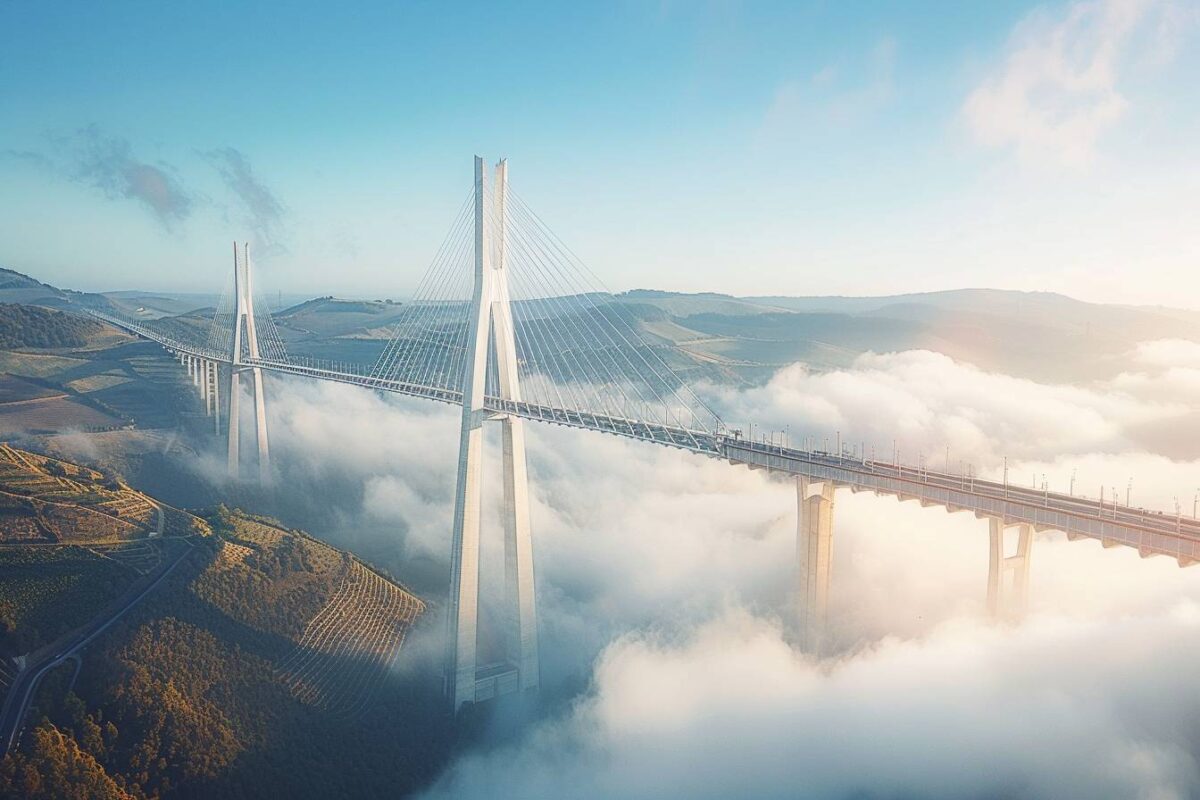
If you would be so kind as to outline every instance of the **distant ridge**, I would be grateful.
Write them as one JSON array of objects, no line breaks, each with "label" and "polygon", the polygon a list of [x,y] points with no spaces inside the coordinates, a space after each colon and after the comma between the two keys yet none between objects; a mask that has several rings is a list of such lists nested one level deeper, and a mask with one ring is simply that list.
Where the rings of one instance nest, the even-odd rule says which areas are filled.
[{"label": "distant ridge", "polygon": [[37,288],[44,288],[59,291],[48,284],[42,283],[27,275],[7,268],[0,268],[0,289]]},{"label": "distant ridge", "polygon": [[1117,308],[1200,316],[1199,311],[1156,304],[1101,303],[1081,300],[1058,292],[968,287],[956,289],[886,295],[756,295],[742,296],[713,292],[686,292],[639,288],[628,290],[618,296],[628,299],[655,302],[679,301],[720,302],[761,306],[777,311],[791,311],[815,313],[860,313],[894,305],[915,304],[954,307],[960,309],[981,305],[993,311],[1028,303],[1042,306]]},{"label": "distant ridge", "polygon": [[25,274],[10,269],[0,268],[0,302],[43,306],[57,309],[61,309],[71,304],[69,293],[35,279]]}]

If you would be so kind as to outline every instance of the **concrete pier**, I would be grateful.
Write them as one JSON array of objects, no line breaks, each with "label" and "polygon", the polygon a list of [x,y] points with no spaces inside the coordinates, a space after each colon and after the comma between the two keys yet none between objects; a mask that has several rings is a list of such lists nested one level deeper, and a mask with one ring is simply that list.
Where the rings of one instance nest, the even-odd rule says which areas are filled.
[{"label": "concrete pier", "polygon": [[798,512],[796,552],[797,558],[797,616],[800,647],[806,652],[820,654],[824,644],[828,619],[828,603],[832,570],[833,518],[835,485],[830,481],[814,481],[802,476],[796,479]]},{"label": "concrete pier", "polygon": [[[1012,524],[1000,517],[989,517],[989,568],[987,590],[987,605],[989,614],[996,619],[1018,619],[1026,612],[1028,603],[1029,573],[1033,526],[1022,523]],[[1006,533],[1012,526],[1018,529],[1015,553],[1006,556]]]}]

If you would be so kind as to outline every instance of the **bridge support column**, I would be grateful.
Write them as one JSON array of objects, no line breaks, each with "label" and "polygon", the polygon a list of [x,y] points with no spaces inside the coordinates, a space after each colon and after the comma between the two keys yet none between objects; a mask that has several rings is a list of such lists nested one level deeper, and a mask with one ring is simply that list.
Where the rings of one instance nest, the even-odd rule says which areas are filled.
[{"label": "bridge support column", "polygon": [[234,243],[234,284],[236,304],[232,342],[229,421],[228,426],[228,467],[231,478],[240,478],[239,420],[240,372],[251,372],[256,429],[256,438],[260,484],[269,483],[270,469],[262,370],[257,366],[245,365],[243,357],[243,335],[251,364],[260,357],[253,306],[252,277],[247,243],[243,250],[243,263],[239,266],[237,245]]},{"label": "bridge support column", "polygon": [[803,477],[797,477],[797,575],[798,621],[800,646],[806,652],[820,655],[825,640],[832,566],[833,513],[835,485],[831,481],[815,482]]},{"label": "bridge support column", "polygon": [[239,426],[240,375],[238,366],[232,365],[230,371],[229,408],[227,427],[227,465],[229,477],[236,480],[240,475]]},{"label": "bridge support column", "polygon": [[219,436],[221,431],[220,416],[221,418],[220,395],[219,389],[220,383],[220,367],[219,362],[211,362],[212,372],[211,397],[212,397],[212,414],[214,421],[214,433]]},{"label": "bridge support column", "polygon": [[253,381],[254,403],[256,430],[256,439],[260,484],[265,485],[270,482],[270,468],[269,447],[267,433],[264,390],[262,370],[256,366],[253,370]]},{"label": "bridge support column", "polygon": [[497,165],[495,191],[489,218],[483,160],[475,158],[475,276],[464,388],[451,559],[451,584],[448,610],[444,688],[453,710],[509,692],[536,689],[540,681],[527,470],[522,421],[502,415],[504,491],[505,570],[504,661],[479,668],[478,659],[479,590],[482,499],[483,422],[490,417],[484,407],[486,378],[494,331],[496,367],[502,399],[520,401],[514,331],[505,272],[504,200],[507,174],[505,161]]},{"label": "bridge support column", "polygon": [[[1032,527],[1028,524],[1012,524],[1001,518],[989,517],[989,569],[987,591],[988,612],[994,619],[1016,619],[1023,615],[1027,609],[1030,559],[1032,540]],[[1006,531],[1011,527],[1018,527],[1016,550],[1013,555],[1005,555]]]},{"label": "bridge support column", "polygon": [[211,406],[209,396],[210,387],[209,380],[210,376],[209,369],[209,362],[205,359],[200,359],[198,363],[198,375],[201,399],[204,402],[206,415],[211,414]]}]

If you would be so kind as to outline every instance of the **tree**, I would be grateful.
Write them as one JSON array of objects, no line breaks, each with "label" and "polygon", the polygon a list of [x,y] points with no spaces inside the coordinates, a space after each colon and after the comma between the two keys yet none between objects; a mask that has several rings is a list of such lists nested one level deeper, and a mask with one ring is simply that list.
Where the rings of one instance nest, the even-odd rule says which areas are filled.
[{"label": "tree", "polygon": [[31,742],[27,752],[11,753],[0,762],[0,796],[26,798],[30,800],[130,800],[131,796],[120,788],[93,756],[81,749],[75,739],[61,731],[47,720],[43,720],[32,732]]}]

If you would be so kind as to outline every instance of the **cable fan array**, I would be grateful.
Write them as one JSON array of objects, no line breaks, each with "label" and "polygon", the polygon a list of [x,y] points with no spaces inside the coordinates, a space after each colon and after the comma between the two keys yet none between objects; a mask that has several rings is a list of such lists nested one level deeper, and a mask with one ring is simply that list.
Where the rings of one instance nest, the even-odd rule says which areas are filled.
[{"label": "cable fan array", "polygon": [[[237,312],[233,276],[231,272],[215,310],[208,336],[207,349],[226,359],[232,354],[234,323]],[[255,295],[252,299],[260,360],[288,364],[288,355],[281,336],[265,302]],[[248,335],[243,320],[241,334],[241,360],[250,361],[250,351]]]},{"label": "cable fan array", "polygon": [[207,345],[209,350],[227,359],[232,352],[232,345],[233,323],[236,312],[236,300],[234,296],[233,276],[231,272],[227,276],[226,283],[218,302],[209,332]]},{"label": "cable fan array", "polygon": [[[521,401],[532,405],[709,434],[719,433],[721,421],[668,365],[669,351],[648,344],[629,305],[612,295],[511,188],[499,204],[485,192],[484,218],[492,261],[504,257],[517,355]],[[453,391],[461,390],[466,370],[474,273],[475,230],[472,195],[467,198],[370,375],[376,383],[399,382]],[[485,391],[492,397],[500,395],[496,361],[490,358]],[[494,352],[494,327],[489,352]]]},{"label": "cable fan array", "polygon": [[[260,359],[282,363],[288,363],[288,355],[282,338],[265,301],[255,298],[253,300],[256,329]],[[245,338],[243,331],[243,343]]]},{"label": "cable fan array", "polygon": [[461,390],[465,367],[474,263],[473,193],[462,204],[445,238],[408,304],[403,308],[394,326],[392,335],[371,371],[371,379],[376,382],[400,382],[452,391]]}]

